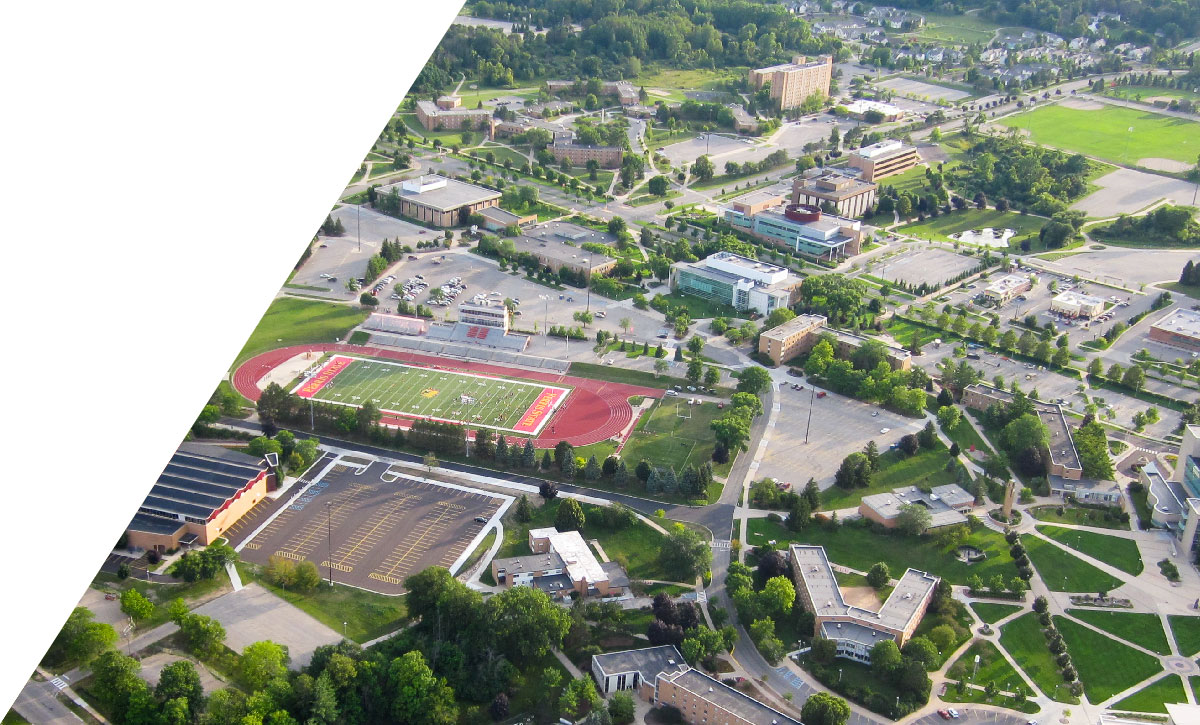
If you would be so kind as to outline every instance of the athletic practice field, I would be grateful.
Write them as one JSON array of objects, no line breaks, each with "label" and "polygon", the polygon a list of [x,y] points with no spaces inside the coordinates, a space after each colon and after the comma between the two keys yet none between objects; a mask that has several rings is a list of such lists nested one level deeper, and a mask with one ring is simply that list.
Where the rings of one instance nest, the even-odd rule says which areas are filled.
[{"label": "athletic practice field", "polygon": [[[1071,101],[1042,106],[1033,111],[1008,117],[1000,121],[1003,125],[1027,129],[1033,141],[1054,147],[1120,163],[1137,164],[1143,159],[1162,159],[1177,162],[1184,168],[1194,163],[1200,151],[1200,123],[1150,112],[1092,102]],[[1143,165],[1155,167],[1152,161]]]},{"label": "athletic practice field", "polygon": [[369,401],[375,404],[385,416],[391,415],[456,422],[531,435],[536,435],[571,392],[568,388],[504,378],[334,354],[292,391],[298,396],[338,404],[359,407]]}]

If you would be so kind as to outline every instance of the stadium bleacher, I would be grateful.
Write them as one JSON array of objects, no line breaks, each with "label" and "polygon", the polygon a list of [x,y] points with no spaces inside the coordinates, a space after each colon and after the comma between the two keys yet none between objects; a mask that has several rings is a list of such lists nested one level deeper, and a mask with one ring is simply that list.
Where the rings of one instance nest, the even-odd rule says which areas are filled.
[{"label": "stadium bleacher", "polygon": [[406,349],[438,356],[508,364],[527,368],[551,370],[563,373],[568,371],[570,363],[567,361],[478,347],[404,336],[395,334],[371,333],[371,344],[386,347]]}]

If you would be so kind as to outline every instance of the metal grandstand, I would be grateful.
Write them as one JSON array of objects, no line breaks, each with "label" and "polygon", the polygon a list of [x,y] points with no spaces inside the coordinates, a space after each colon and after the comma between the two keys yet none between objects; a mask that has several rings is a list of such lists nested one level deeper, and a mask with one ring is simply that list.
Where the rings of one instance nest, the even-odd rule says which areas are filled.
[{"label": "metal grandstand", "polygon": [[400,348],[442,357],[475,360],[538,369],[551,370],[564,373],[568,371],[570,362],[472,345],[383,333],[372,333],[370,343],[385,347]]}]

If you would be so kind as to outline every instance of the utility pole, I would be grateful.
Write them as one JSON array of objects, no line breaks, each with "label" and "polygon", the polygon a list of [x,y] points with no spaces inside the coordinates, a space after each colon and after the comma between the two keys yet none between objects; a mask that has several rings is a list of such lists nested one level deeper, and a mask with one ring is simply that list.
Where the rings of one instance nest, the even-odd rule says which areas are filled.
[{"label": "utility pole", "polygon": [[809,434],[811,427],[812,410],[815,399],[815,387],[811,385],[811,380],[810,382],[810,404],[807,421],[805,438],[804,443],[807,444],[809,440]]},{"label": "utility pole", "polygon": [[357,207],[357,233],[357,251],[361,252],[361,202]]}]

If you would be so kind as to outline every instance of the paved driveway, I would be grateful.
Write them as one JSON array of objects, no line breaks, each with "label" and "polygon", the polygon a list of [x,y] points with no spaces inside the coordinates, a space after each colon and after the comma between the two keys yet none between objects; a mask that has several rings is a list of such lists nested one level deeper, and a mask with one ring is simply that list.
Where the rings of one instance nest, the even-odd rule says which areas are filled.
[{"label": "paved driveway", "polygon": [[1133,213],[1161,199],[1166,199],[1174,204],[1192,204],[1197,185],[1189,182],[1134,170],[1121,168],[1096,180],[1099,190],[1072,205],[1072,209],[1085,211],[1089,216],[1107,218],[1115,215]]},{"label": "paved driveway", "polygon": [[335,644],[342,640],[342,636],[306,613],[283,600],[253,582],[239,591],[227,594],[196,609],[196,613],[216,618],[225,627],[227,634],[225,642],[233,650],[240,653],[248,645],[265,639],[288,647],[293,668],[305,667],[310,661],[314,650],[320,645]]},{"label": "paved driveway", "polygon": [[[968,708],[956,707],[960,715],[959,719],[951,721],[957,725],[991,724],[1000,725],[1023,725],[1033,719],[1025,715],[985,710],[972,707]],[[912,721],[910,725],[944,725],[945,721],[935,712]],[[952,704],[947,707],[954,707]]]}]

